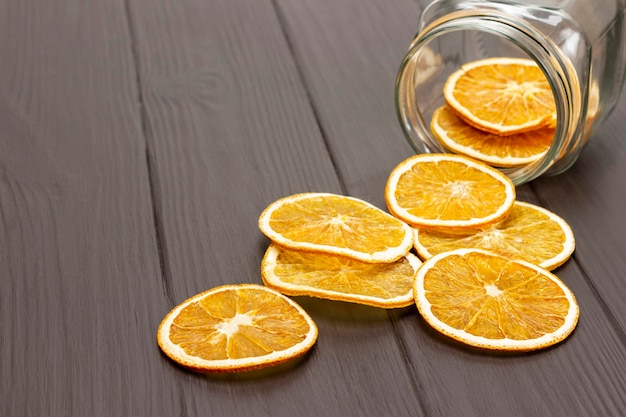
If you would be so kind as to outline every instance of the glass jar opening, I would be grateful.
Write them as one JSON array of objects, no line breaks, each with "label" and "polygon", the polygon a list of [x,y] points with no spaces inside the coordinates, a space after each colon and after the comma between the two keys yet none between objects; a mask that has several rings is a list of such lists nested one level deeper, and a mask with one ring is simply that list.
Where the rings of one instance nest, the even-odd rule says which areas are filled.
[{"label": "glass jar opening", "polygon": [[[440,128],[441,112],[450,105],[444,96],[444,87],[450,76],[468,64],[500,58],[534,62],[544,74],[554,99],[556,116],[551,126],[554,134],[542,142],[545,150],[533,150],[529,155],[513,154],[503,157],[488,158],[483,161],[503,171],[516,184],[527,182],[553,169],[564,170],[577,158],[572,153],[581,149],[573,143],[581,114],[582,97],[576,70],[560,52],[558,47],[528,25],[513,21],[477,14],[456,16],[429,26],[417,35],[400,67],[396,83],[396,108],[404,134],[416,153],[450,152],[463,153],[480,160],[481,150],[477,153],[463,145],[443,140]],[[514,137],[502,136],[507,139],[497,142],[503,146]],[[489,148],[494,142],[485,140]],[[503,148],[496,152],[506,152]]]}]

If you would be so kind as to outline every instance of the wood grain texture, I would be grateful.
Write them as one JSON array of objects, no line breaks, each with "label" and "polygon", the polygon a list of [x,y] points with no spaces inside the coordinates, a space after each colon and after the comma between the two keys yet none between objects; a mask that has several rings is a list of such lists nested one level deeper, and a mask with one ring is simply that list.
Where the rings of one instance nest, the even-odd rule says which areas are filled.
[{"label": "wood grain texture", "polygon": [[626,184],[624,180],[626,176],[626,143],[624,139],[624,120],[626,120],[626,95],[623,93],[616,109],[605,123],[595,132],[575,165],[564,174],[552,177],[542,178],[533,185],[537,193],[546,204],[565,218],[571,224],[577,239],[577,249],[574,256],[584,271],[587,279],[606,305],[607,311],[614,319],[621,329],[622,333],[626,335],[626,287],[623,280],[626,275]]},{"label": "wood grain texture", "polygon": [[512,355],[487,353],[467,348],[436,333],[419,317],[405,317],[399,321],[399,330],[404,334],[413,366],[426,400],[427,415],[499,416],[504,415],[543,415],[558,416],[587,415],[620,416],[626,401],[623,389],[625,383],[623,370],[626,365],[626,354],[620,332],[616,330],[574,262],[570,261],[556,272],[576,294],[581,310],[581,318],[575,331],[565,342],[550,349],[530,354]]},{"label": "wood grain texture", "polygon": [[349,0],[304,2],[276,0],[289,39],[309,90],[332,156],[342,179],[350,194],[367,200],[385,209],[384,192],[386,178],[396,164],[413,153],[401,130],[395,111],[394,96],[395,77],[406,50],[417,29],[417,21],[421,8],[414,0],[398,0],[390,4],[385,1],[371,1],[355,3]]},{"label": "wood grain texture", "polygon": [[[617,416],[625,409],[624,378],[625,354],[623,332],[597,296],[595,287],[587,282],[583,267],[573,260],[557,272],[576,293],[582,310],[582,317],[577,332],[565,343],[549,351],[528,355],[501,356],[469,350],[434,333],[417,314],[406,314],[398,319],[398,331],[411,364],[427,415],[499,416],[504,415],[546,415],[559,416],[600,414]],[[407,156],[407,148],[400,143],[402,139],[392,106],[384,101],[392,101],[394,72],[403,52],[395,47],[410,35],[415,9],[414,4],[402,1],[368,2],[356,12],[349,1],[318,1],[303,7],[292,2],[277,0],[301,65],[332,154],[349,193],[364,195],[383,205],[381,195],[388,170]],[[542,183],[520,187],[520,199],[537,203],[547,202]],[[570,214],[553,208],[569,220],[577,209],[572,204]],[[560,201],[566,202],[570,191],[562,187]],[[619,198],[605,190],[605,202]],[[594,243],[601,235],[590,235],[587,240]],[[359,121],[359,130],[350,124],[351,119]],[[621,262],[617,248],[611,253]],[[379,112],[372,111],[368,106],[378,106]],[[592,213],[586,213],[580,219],[587,219]],[[613,208],[610,212],[618,213],[620,208]],[[338,94],[339,84],[344,89]]]},{"label": "wood grain texture", "polygon": [[162,288],[143,140],[127,21],[123,2],[95,1],[87,4],[77,1],[27,2],[1,1],[0,6],[0,214],[0,329],[0,414],[7,416],[82,416],[174,414],[177,390],[162,384],[161,355],[154,349],[155,325],[167,303]]},{"label": "wood grain texture", "polygon": [[[260,283],[260,261],[269,241],[258,231],[257,220],[262,210],[274,199],[297,192],[312,191],[344,192],[298,71],[272,1],[247,0],[243,1],[181,2],[135,0],[130,3],[133,26],[136,36],[142,95],[144,101],[155,202],[171,297],[174,303],[215,285],[240,282]],[[288,372],[246,381],[198,377],[181,370],[167,382],[180,390],[185,412],[191,415],[238,416],[318,415],[407,416],[422,412],[390,319],[385,310],[305,298],[299,300],[314,318],[321,332],[314,351]]]},{"label": "wood grain texture", "polygon": [[581,307],[580,323],[570,338],[556,347],[531,354],[499,355],[466,348],[432,331],[413,307],[390,311],[305,297],[294,297],[312,315],[321,330],[318,343],[306,357],[275,369],[243,375],[207,376],[185,371],[161,354],[155,341],[157,324],[174,305],[203,290],[225,283],[260,282],[259,266],[268,242],[257,229],[258,214],[274,199],[297,192],[320,191],[350,194],[384,208],[383,190],[389,170],[413,152],[401,134],[394,110],[393,88],[397,68],[414,33],[420,8],[428,0],[319,0],[301,3],[284,0],[98,0],[0,1],[0,357],[0,415],[13,416],[443,416],[622,416],[626,407],[625,247],[624,188],[626,149],[623,139],[626,95],[614,114],[596,134],[574,167],[560,176],[539,179],[517,189],[519,199],[541,204],[567,219],[578,238],[575,257],[555,272],[574,290]]}]

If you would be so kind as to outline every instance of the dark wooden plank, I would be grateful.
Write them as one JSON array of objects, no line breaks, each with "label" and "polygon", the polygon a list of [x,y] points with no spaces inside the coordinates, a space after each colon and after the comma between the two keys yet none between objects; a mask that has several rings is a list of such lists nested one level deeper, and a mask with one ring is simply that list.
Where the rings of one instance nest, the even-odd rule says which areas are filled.
[{"label": "dark wooden plank", "polygon": [[[392,108],[394,71],[413,31],[414,4],[402,1],[364,2],[357,11],[352,2],[276,3],[252,1],[179,2],[130,0],[131,26],[123,2],[0,2],[0,327],[0,412],[4,415],[401,415],[622,415],[625,408],[623,294],[623,173],[624,144],[620,141],[626,100],[597,135],[574,168],[558,177],[542,179],[520,189],[523,199],[538,201],[567,218],[579,239],[575,258],[557,272],[577,293],[582,311],[580,326],[569,340],[556,348],[529,355],[496,356],[465,349],[430,331],[412,307],[388,314],[378,309],[298,298],[320,325],[320,341],[309,357],[287,368],[249,377],[209,378],[185,372],[160,355],[154,339],[157,324],[173,303],[208,287],[227,282],[259,282],[258,265],[267,242],[256,229],[256,216],[269,201],[288,193],[312,190],[351,193],[383,206],[382,191],[388,170],[411,151],[400,135]],[[150,168],[156,204],[154,219],[148,170]],[[163,253],[163,272],[159,267],[158,249]],[[133,49],[141,66],[136,72]],[[147,156],[144,131],[149,139]]]},{"label": "dark wooden plank", "polygon": [[178,391],[162,382],[164,373],[159,352],[154,349],[156,324],[167,305],[162,287],[141,125],[138,109],[137,88],[124,5],[121,1],[94,1],[88,3],[70,0],[29,2],[0,1],[0,281],[2,285],[0,296],[0,414],[7,416],[107,416],[175,414]]},{"label": "dark wooden plank", "polygon": [[425,402],[428,415],[500,416],[505,415],[531,416],[538,415],[562,416],[583,415],[621,416],[626,405],[624,370],[626,366],[626,354],[620,334],[614,327],[588,285],[575,262],[571,261],[556,272],[576,294],[581,310],[581,317],[576,330],[565,342],[553,348],[531,354],[509,355],[492,354],[468,349],[437,334],[419,317],[406,316],[399,320],[398,327],[405,337],[409,354],[422,391],[426,397]]},{"label": "dark wooden plank", "polygon": [[421,8],[414,0],[399,0],[390,4],[384,1],[361,2],[358,6],[350,1],[293,2],[277,0],[278,7],[324,132],[328,139],[328,145],[340,175],[351,195],[365,199],[380,207],[385,208],[383,195],[387,175],[399,161],[413,154],[412,149],[404,138],[395,113],[394,96],[395,76],[401,61],[417,29],[417,21]]},{"label": "dark wooden plank", "polygon": [[[220,284],[243,282],[260,283],[259,263],[268,243],[258,230],[257,219],[264,207],[275,199],[295,192],[314,191],[343,192],[322,136],[272,2],[255,0],[191,2],[133,0],[130,4],[137,39],[141,84],[145,105],[158,217],[172,301],[179,302],[195,293]],[[321,329],[317,345],[307,358],[287,371],[249,380],[198,377],[182,370],[167,383],[178,388],[187,414],[236,415],[387,415],[408,416],[422,413],[387,313],[379,309],[303,298],[299,299]],[[174,368],[166,359],[161,366]]]},{"label": "dark wooden plank", "polygon": [[615,111],[604,124],[595,132],[580,158],[570,170],[558,176],[540,179],[534,183],[533,187],[547,206],[567,219],[574,231],[577,241],[577,248],[574,255],[594,289],[606,304],[609,314],[616,320],[624,333],[626,329],[626,287],[623,282],[626,271],[626,184],[624,180],[626,176],[626,143],[624,139],[624,131],[626,127],[626,95],[623,91],[621,98]]},{"label": "dark wooden plank", "polygon": [[[622,331],[617,327],[576,262],[572,260],[557,272],[577,294],[582,311],[579,327],[570,339],[556,348],[534,354],[505,356],[477,352],[455,344],[431,331],[415,311],[398,317],[397,324],[427,415],[497,416],[502,415],[620,415],[626,405],[623,391],[626,360]],[[417,10],[413,3],[399,0],[361,2],[357,11],[349,1],[316,1],[303,5],[279,0],[280,10],[303,73],[331,151],[349,193],[364,196],[383,206],[382,191],[389,169],[408,155],[408,147],[404,146],[393,110],[393,82],[397,67],[411,36]],[[519,188],[520,199],[542,202],[532,187],[527,185]],[[560,190],[562,203],[567,205],[567,190]],[[580,216],[581,223],[593,214],[585,213]],[[574,217],[576,208],[572,207],[569,214]]]}]

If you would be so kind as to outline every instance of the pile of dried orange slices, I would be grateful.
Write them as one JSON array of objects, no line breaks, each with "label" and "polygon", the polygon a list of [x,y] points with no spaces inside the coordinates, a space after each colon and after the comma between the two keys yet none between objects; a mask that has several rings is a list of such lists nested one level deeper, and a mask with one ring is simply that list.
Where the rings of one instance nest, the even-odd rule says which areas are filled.
[{"label": "pile of dried orange slices", "polygon": [[447,79],[443,91],[446,104],[435,111],[431,121],[431,130],[444,146],[452,152],[466,155],[498,167],[514,167],[524,165],[539,159],[548,151],[553,139],[556,123],[556,107],[553,95],[546,77],[536,63],[530,59],[512,58],[505,57],[479,60],[464,65]]},{"label": "pile of dried orange slices", "polygon": [[403,307],[414,303],[412,288],[414,273],[421,262],[410,251],[413,245],[413,231],[406,223],[366,202],[355,198],[325,193],[305,193],[289,196],[273,203],[260,215],[259,228],[272,242],[262,261],[261,270],[262,280],[268,286],[288,295],[305,295],[388,308]]},{"label": "pile of dried orange slices", "polygon": [[259,228],[271,241],[261,262],[261,275],[264,285],[225,285],[194,296],[173,309],[161,323],[158,333],[158,344],[169,357],[188,368],[205,372],[243,371],[278,364],[306,353],[315,343],[319,332],[312,319],[297,303],[286,296],[303,295],[388,308],[404,307],[415,303],[420,314],[436,330],[458,341],[477,347],[496,350],[527,351],[548,347],[565,339],[577,325],[579,310],[574,295],[563,282],[549,271],[564,263],[574,251],[574,235],[563,218],[543,208],[516,200],[516,188],[504,174],[480,161],[454,154],[415,155],[400,163],[390,174],[385,191],[385,197],[390,214],[362,200],[330,193],[301,193],[282,198],[270,204],[259,216]]},{"label": "pile of dried orange slices", "polygon": [[402,162],[392,171],[387,184],[385,196],[390,211],[414,227],[414,248],[424,261],[414,279],[414,293],[418,311],[431,326],[442,333],[469,345],[486,349],[524,351],[540,349],[562,341],[572,332],[578,322],[579,310],[574,295],[561,280],[549,271],[564,263],[574,251],[575,244],[572,230],[563,219],[546,209],[527,203],[516,201],[515,189],[506,176],[494,168],[465,156],[446,154],[416,155]]},{"label": "pile of dried orange slices", "polygon": [[265,285],[245,284],[221,286],[191,297],[173,309],[162,321],[157,334],[158,344],[166,355],[184,367],[203,372],[225,372],[246,371],[281,363],[306,353],[316,342],[319,330],[307,312],[288,296],[309,296],[386,308],[397,308],[415,304],[422,317],[437,331],[470,346],[493,350],[528,351],[548,347],[563,340],[575,329],[580,312],[572,291],[551,271],[568,260],[575,247],[573,232],[564,219],[545,209],[516,199],[516,187],[503,173],[490,165],[511,166],[538,158],[549,147],[555,118],[553,98],[541,71],[532,61],[502,58],[470,63],[451,76],[444,91],[448,105],[435,112],[432,129],[455,153],[415,155],[401,162],[391,172],[384,192],[389,213],[365,201],[352,197],[326,193],[301,193],[275,200],[260,215],[258,225],[270,242],[261,262],[261,279]]},{"label": "pile of dried orange slices", "polygon": [[364,201],[351,197],[325,193],[304,193],[281,198],[270,205],[260,214],[259,228],[271,241],[260,266],[264,285],[227,285],[194,296],[172,310],[161,323],[157,338],[161,349],[176,362],[190,369],[206,372],[246,371],[277,364],[304,354],[315,344],[318,332],[317,327],[305,311],[286,295],[304,295],[387,308],[405,307],[414,304],[413,287],[415,273],[421,262],[418,257],[410,252],[413,247],[413,229],[403,221]]}]

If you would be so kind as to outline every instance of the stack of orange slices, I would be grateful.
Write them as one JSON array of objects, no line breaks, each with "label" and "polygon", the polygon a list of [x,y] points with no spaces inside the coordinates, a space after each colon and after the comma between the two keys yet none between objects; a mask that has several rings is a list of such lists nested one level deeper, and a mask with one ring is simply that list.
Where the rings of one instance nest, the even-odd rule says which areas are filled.
[{"label": "stack of orange slices", "polygon": [[264,284],[287,295],[302,295],[387,308],[405,307],[414,303],[412,285],[415,271],[421,263],[410,251],[413,246],[412,229],[403,221],[360,199],[328,193],[302,193],[282,198],[269,205],[259,217],[259,229],[272,241],[261,263],[261,274]]},{"label": "stack of orange slices", "polygon": [[545,76],[537,64],[529,59],[500,57],[480,60],[468,63],[450,75],[444,84],[443,93],[446,104],[435,111],[431,121],[431,130],[445,148],[453,152],[466,155],[498,167],[515,167],[527,164],[541,158],[550,148],[556,125],[556,106],[550,86]]},{"label": "stack of orange slices", "polygon": [[411,251],[413,247],[413,230],[407,224],[363,200],[329,193],[301,193],[282,198],[270,204],[259,217],[259,228],[271,241],[262,261],[261,276],[265,286],[250,284],[234,284],[217,287],[191,297],[173,309],[162,321],[157,334],[158,344],[165,354],[180,365],[196,371],[215,373],[248,371],[279,364],[303,355],[312,347],[318,337],[318,328],[304,309],[285,295],[303,295],[386,308],[398,308],[414,304],[413,285],[415,273],[421,262]]},{"label": "stack of orange slices", "polygon": [[389,176],[385,196],[389,210],[414,228],[414,247],[423,261],[416,275],[414,290],[418,311],[430,325],[442,333],[464,343],[485,349],[526,351],[548,347],[565,339],[576,326],[579,312],[575,297],[563,282],[549,271],[564,263],[574,251],[574,235],[565,220],[550,211],[532,204],[516,201],[515,188],[505,175],[493,167],[465,156],[450,154],[426,154],[414,156],[400,163]]}]

